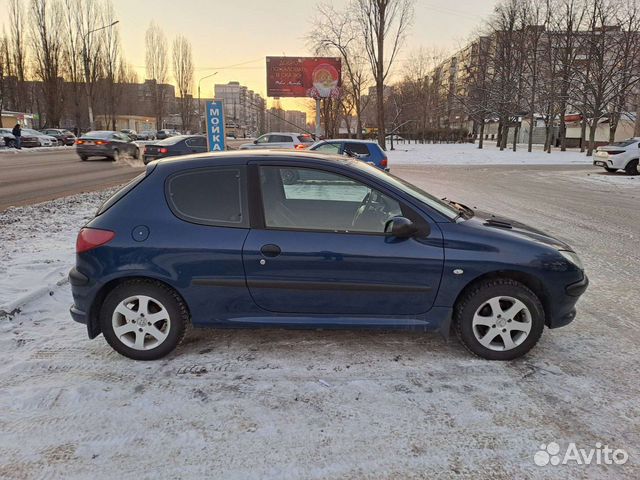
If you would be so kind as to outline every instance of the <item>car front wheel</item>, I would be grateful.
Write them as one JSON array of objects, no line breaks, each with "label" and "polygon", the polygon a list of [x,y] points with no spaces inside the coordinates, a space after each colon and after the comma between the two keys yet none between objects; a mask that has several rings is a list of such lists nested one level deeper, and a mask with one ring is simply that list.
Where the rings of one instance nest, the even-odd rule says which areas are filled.
[{"label": "car front wheel", "polygon": [[109,345],[120,354],[136,360],[154,360],[163,357],[175,349],[184,337],[189,321],[186,305],[176,292],[162,283],[149,280],[130,280],[119,285],[107,295],[100,312],[101,329]]},{"label": "car front wheel", "polygon": [[626,167],[625,166],[625,171],[627,175],[639,175],[640,173],[638,169],[639,164],[639,160],[635,159],[628,163]]},{"label": "car front wheel", "polygon": [[538,341],[544,328],[545,319],[543,306],[537,296],[525,285],[510,279],[496,279],[481,282],[470,289],[458,303],[455,309],[456,332],[464,346],[473,353],[483,358],[491,360],[511,360],[526,354]]}]

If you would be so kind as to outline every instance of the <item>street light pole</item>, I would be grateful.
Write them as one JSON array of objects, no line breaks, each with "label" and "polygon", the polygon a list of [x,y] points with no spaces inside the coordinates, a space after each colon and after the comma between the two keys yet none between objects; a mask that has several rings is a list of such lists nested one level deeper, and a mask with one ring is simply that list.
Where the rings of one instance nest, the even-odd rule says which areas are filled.
[{"label": "street light pole", "polygon": [[91,30],[87,32],[83,35],[83,55],[85,75],[85,88],[87,100],[88,107],[89,127],[90,131],[94,129],[94,122],[92,104],[91,94],[91,90],[89,85],[90,79],[90,72],[88,55],[87,46],[88,36],[93,33],[104,29],[109,28],[119,23],[119,19],[110,24]]},{"label": "street light pole", "polygon": [[220,72],[217,71],[213,73],[205,76],[199,79],[198,84],[198,102],[199,124],[199,128],[201,132],[203,131],[202,124],[203,116],[202,118],[201,93],[201,81],[208,78],[215,76],[215,75]]}]

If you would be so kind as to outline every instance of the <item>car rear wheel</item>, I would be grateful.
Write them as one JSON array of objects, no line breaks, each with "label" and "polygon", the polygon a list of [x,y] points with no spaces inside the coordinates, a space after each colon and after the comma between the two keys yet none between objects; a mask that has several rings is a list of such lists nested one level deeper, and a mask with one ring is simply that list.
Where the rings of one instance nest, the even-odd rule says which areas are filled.
[{"label": "car rear wheel", "polygon": [[15,148],[16,146],[16,141],[12,139],[11,139],[6,142],[6,146],[9,148]]},{"label": "car rear wheel", "polygon": [[625,171],[627,175],[639,175],[640,173],[638,169],[639,164],[639,160],[635,159],[628,163],[626,167],[625,166]]},{"label": "car rear wheel", "polygon": [[82,161],[86,161],[88,160],[88,156],[84,155],[80,155],[81,162]]},{"label": "car rear wheel", "polygon": [[545,321],[544,310],[538,297],[525,285],[510,279],[486,280],[476,285],[460,299],[455,309],[456,332],[464,346],[474,354],[489,360],[511,360],[526,354],[538,341],[544,328]]},{"label": "car rear wheel", "polygon": [[161,283],[149,280],[131,280],[119,285],[107,295],[100,312],[100,320],[102,331],[109,345],[120,354],[136,360],[154,360],[163,357],[175,349],[184,337],[189,321],[186,305],[175,291]]}]

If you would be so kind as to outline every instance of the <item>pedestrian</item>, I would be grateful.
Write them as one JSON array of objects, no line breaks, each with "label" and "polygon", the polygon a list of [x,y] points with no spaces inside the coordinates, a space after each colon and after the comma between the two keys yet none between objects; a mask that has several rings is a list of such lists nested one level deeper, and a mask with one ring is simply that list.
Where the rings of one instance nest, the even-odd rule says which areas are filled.
[{"label": "pedestrian", "polygon": [[17,149],[21,149],[21,126],[18,122],[12,130],[12,134],[14,135],[15,139],[15,144]]}]

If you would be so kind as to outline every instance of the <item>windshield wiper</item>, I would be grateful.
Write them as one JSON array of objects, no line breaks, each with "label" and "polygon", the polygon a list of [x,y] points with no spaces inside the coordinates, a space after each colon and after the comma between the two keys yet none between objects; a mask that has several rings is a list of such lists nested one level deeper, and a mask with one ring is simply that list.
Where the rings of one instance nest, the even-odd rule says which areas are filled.
[{"label": "windshield wiper", "polygon": [[458,202],[453,201],[448,199],[445,197],[441,199],[446,202],[458,210],[459,213],[457,215],[454,219],[454,221],[463,216],[465,219],[472,218],[475,214],[474,210],[467,206]]}]

